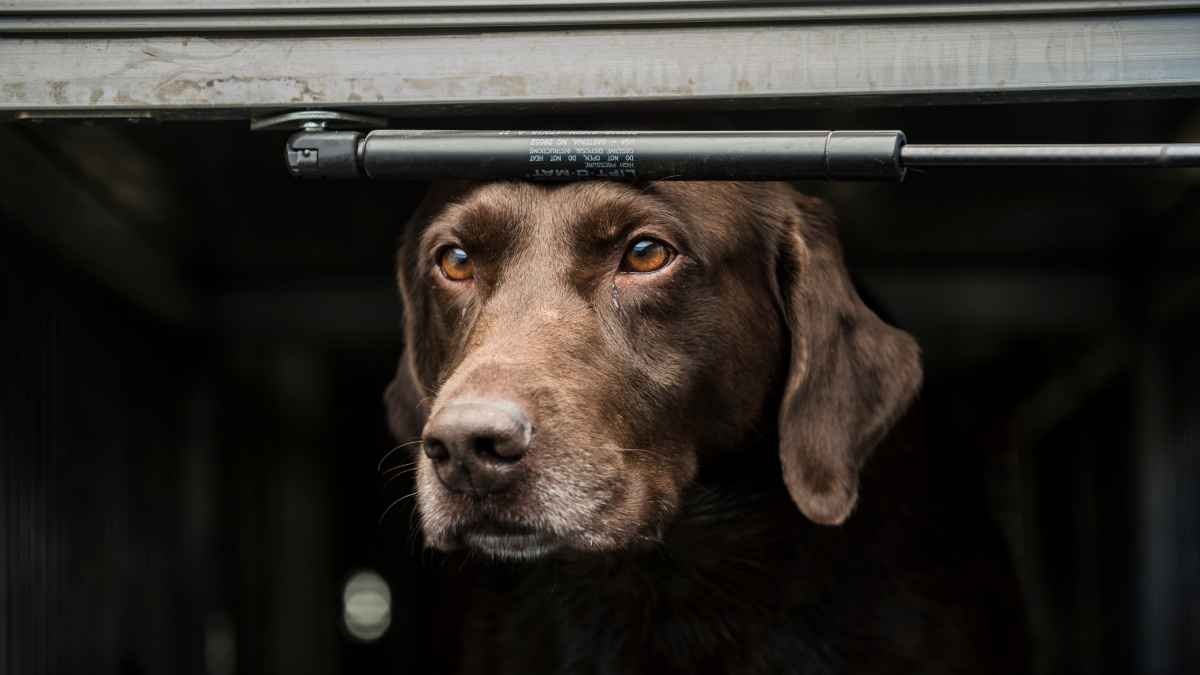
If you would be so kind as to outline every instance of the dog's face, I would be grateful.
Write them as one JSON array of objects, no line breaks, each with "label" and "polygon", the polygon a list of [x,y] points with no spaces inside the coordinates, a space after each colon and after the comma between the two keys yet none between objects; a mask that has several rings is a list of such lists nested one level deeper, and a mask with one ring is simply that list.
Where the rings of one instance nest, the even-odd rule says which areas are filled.
[{"label": "dog's face", "polygon": [[402,441],[421,436],[417,465],[418,503],[427,544],[445,551],[464,547],[497,558],[534,559],[561,551],[610,552],[657,540],[677,511],[703,460],[778,437],[786,484],[801,509],[819,523],[841,523],[857,499],[857,471],[888,426],[913,396],[921,378],[916,348],[910,337],[887,326],[862,305],[848,282],[828,215],[814,203],[777,184],[712,183],[632,185],[609,183],[546,185],[498,183],[480,185],[444,184],[433,190],[407,229],[400,257],[401,287],[406,303],[406,355],[388,394],[392,423]]}]

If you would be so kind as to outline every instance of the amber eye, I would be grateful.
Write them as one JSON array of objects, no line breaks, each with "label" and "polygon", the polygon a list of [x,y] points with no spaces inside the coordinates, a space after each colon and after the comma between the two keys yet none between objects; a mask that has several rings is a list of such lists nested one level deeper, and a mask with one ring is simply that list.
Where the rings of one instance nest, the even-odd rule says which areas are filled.
[{"label": "amber eye", "polygon": [[443,271],[450,280],[461,281],[469,279],[473,276],[473,265],[469,257],[464,250],[458,247],[448,247],[442,252],[440,264]]},{"label": "amber eye", "polygon": [[626,252],[622,261],[621,268],[622,272],[639,273],[646,273],[655,271],[664,267],[671,260],[671,251],[664,243],[650,239],[645,239],[634,243]]}]

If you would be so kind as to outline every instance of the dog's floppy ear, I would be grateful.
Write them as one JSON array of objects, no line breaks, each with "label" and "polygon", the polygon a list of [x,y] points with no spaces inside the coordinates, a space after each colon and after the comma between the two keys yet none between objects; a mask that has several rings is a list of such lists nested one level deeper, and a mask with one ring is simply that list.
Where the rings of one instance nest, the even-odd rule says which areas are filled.
[{"label": "dog's floppy ear", "polygon": [[429,413],[429,400],[435,390],[436,375],[429,351],[427,300],[423,276],[426,270],[420,258],[421,252],[416,249],[422,233],[430,221],[442,211],[447,204],[469,188],[469,183],[462,181],[442,181],[432,186],[406,225],[397,259],[397,279],[404,307],[404,346],[395,377],[386,389],[384,398],[391,430],[398,440],[406,442],[420,437]]},{"label": "dog's floppy ear", "polygon": [[420,438],[428,413],[428,405],[420,394],[421,386],[417,380],[414,371],[412,350],[406,347],[401,355],[396,374],[386,389],[384,398],[387,409],[389,426],[394,436],[400,441],[406,443]]},{"label": "dog's floppy ear", "polygon": [[911,336],[886,324],[859,299],[844,265],[831,211],[821,201],[795,195],[795,210],[781,236],[776,270],[785,317],[791,340],[791,359],[779,416],[780,452],[784,478],[792,498],[807,517],[820,524],[841,524],[856,504],[859,470],[880,440],[915,397],[922,380],[918,346]]}]

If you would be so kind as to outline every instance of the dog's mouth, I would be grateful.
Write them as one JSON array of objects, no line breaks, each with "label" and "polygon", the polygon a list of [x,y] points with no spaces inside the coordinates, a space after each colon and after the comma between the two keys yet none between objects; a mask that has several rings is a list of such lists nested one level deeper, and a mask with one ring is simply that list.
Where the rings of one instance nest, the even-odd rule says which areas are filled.
[{"label": "dog's mouth", "polygon": [[566,543],[553,534],[521,525],[488,521],[480,521],[465,525],[461,525],[454,530],[455,538],[472,553],[497,560],[518,561],[534,561],[544,559],[561,550]]}]

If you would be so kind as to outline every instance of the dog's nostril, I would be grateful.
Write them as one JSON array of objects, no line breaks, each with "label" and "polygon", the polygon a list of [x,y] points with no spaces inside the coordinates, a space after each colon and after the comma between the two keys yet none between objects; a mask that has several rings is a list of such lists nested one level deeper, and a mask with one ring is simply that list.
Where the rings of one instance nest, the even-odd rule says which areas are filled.
[{"label": "dog's nostril", "polygon": [[449,451],[446,445],[441,441],[437,439],[428,439],[423,444],[424,451],[427,457],[436,461],[440,461],[449,457]]},{"label": "dog's nostril", "polygon": [[479,437],[474,440],[475,452],[480,455],[494,457],[498,457],[495,448],[495,442],[492,438],[486,437]]},{"label": "dog's nostril", "polygon": [[515,438],[484,436],[480,436],[473,439],[473,449],[477,456],[485,461],[496,463],[513,464],[520,460],[524,454],[524,447]]}]

